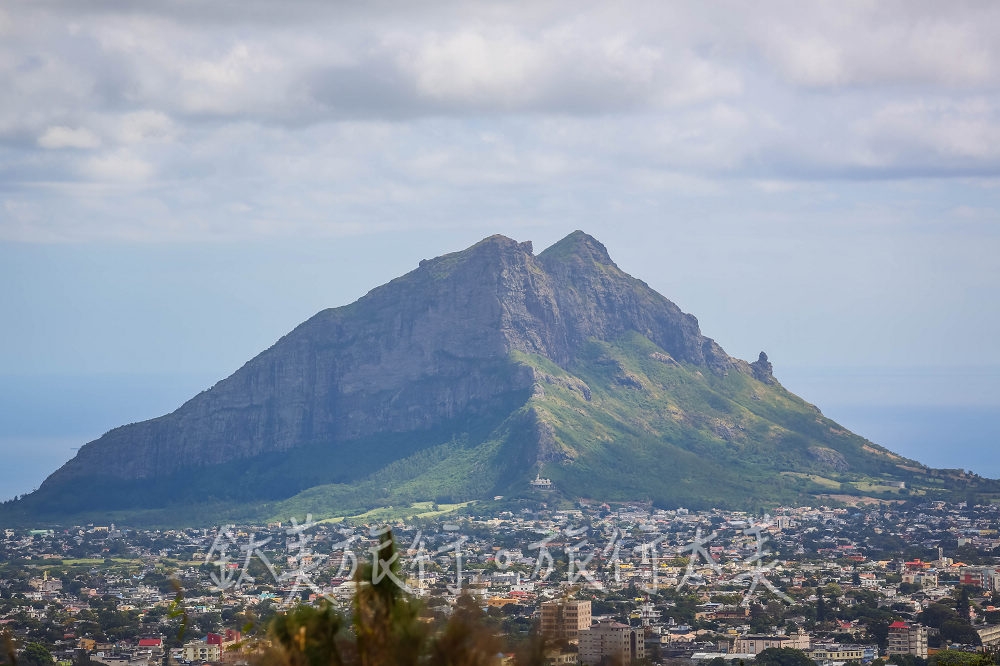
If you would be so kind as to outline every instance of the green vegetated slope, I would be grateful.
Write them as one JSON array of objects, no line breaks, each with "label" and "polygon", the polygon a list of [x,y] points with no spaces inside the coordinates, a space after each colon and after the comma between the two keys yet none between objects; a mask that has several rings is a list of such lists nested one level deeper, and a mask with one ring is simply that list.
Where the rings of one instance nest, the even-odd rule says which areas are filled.
[{"label": "green vegetated slope", "polygon": [[[631,498],[639,494],[661,504],[749,506],[782,501],[798,501],[812,488],[796,479],[776,475],[780,470],[837,473],[836,467],[863,466],[868,471],[894,472],[894,463],[876,446],[874,455],[863,450],[867,443],[824,418],[816,409],[775,384],[765,384],[743,373],[715,375],[676,361],[639,334],[632,334],[614,343],[592,341],[565,373],[540,359],[533,360],[556,380],[543,384],[544,394],[531,398],[541,419],[551,424],[564,458],[544,467],[546,475],[568,494],[601,498],[626,499],[621,490],[627,487]],[[572,382],[578,379],[589,388],[589,399]]]},{"label": "green vegetated slope", "polygon": [[[320,485],[275,506],[275,517],[311,513],[348,515],[368,506],[400,506],[426,499],[449,503],[494,497],[590,498],[607,501],[645,499],[663,506],[768,507],[776,504],[843,500],[855,496],[901,499],[896,484],[903,480],[913,494],[940,491],[945,485],[934,480],[941,473],[896,455],[848,431],[823,416],[818,409],[774,383],[764,383],[740,372],[719,376],[677,361],[638,333],[632,333],[615,342],[590,341],[566,370],[543,357],[514,352],[514,359],[536,370],[535,393],[482,441],[471,441],[467,436],[444,443],[388,465],[357,485]],[[554,480],[556,492],[543,496],[531,490],[526,467]],[[532,464],[539,429],[548,430],[552,440]]]},{"label": "green vegetated slope", "polygon": [[635,332],[612,343],[591,341],[565,371],[540,358],[524,359],[550,377],[530,401],[542,421],[551,424],[562,458],[543,465],[545,473],[565,495],[601,499],[631,499],[642,496],[661,506],[767,507],[779,503],[858,501],[866,499],[899,500],[914,497],[958,496],[963,492],[995,493],[997,482],[954,470],[936,470],[897,455],[843,428],[775,381],[762,382],[745,373],[714,374],[676,360]]}]

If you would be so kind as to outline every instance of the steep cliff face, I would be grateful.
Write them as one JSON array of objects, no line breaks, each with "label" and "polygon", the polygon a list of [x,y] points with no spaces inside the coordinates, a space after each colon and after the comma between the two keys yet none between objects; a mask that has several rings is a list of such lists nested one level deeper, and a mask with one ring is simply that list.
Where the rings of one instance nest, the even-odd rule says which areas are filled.
[{"label": "steep cliff face", "polygon": [[465,250],[420,262],[417,269],[374,290],[353,304],[319,312],[234,373],[164,417],[115,429],[85,447],[18,506],[25,512],[59,514],[73,508],[97,510],[188,506],[201,502],[253,503],[286,500],[282,508],[320,513],[438,498],[461,500],[531,492],[526,482],[542,468],[565,496],[739,506],[745,501],[793,501],[834,488],[888,488],[886,480],[903,480],[916,492],[936,493],[956,479],[936,476],[923,492],[917,485],[936,473],[850,433],[780,386],[764,353],[753,364],[729,357],[714,341],[702,335],[696,319],[615,265],[601,242],[576,231],[536,256],[528,244],[494,235]]},{"label": "steep cliff face", "polygon": [[313,444],[337,447],[379,432],[403,433],[430,429],[443,422],[489,410],[512,395],[529,394],[536,378],[530,368],[509,359],[511,350],[539,355],[565,366],[580,345],[590,338],[611,340],[632,329],[645,334],[677,358],[724,372],[733,363],[713,341],[700,336],[696,319],[617,268],[600,242],[578,231],[535,258],[531,245],[495,235],[464,251],[421,262],[421,267],[375,290],[351,305],[318,313],[233,374],[164,417],[120,427],[82,448],[77,456],[46,481],[47,486],[73,477],[97,474],[129,479],[168,475],[186,467],[219,464]]},{"label": "steep cliff face", "polygon": [[701,335],[696,317],[683,312],[673,303],[650,288],[645,283],[622,272],[611,259],[603,245],[585,233],[577,231],[543,252],[538,259],[555,287],[555,300],[562,317],[558,328],[566,334],[568,345],[566,357],[548,354],[551,359],[566,363],[579,346],[591,338],[613,340],[630,331],[635,331],[645,336],[679,360],[706,366],[717,372],[723,373],[736,366],[733,360],[712,340]]}]

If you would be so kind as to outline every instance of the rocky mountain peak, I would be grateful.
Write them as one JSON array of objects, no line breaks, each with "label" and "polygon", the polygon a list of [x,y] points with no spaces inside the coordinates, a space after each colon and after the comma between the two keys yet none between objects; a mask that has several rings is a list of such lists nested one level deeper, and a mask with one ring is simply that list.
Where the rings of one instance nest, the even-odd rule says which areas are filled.
[{"label": "rocky mountain peak", "polygon": [[605,246],[596,239],[582,231],[576,230],[541,253],[539,258],[547,264],[571,261],[598,264],[618,268],[612,260]]},{"label": "rocky mountain peak", "polygon": [[[463,250],[420,261],[418,268],[428,270],[435,279],[450,278],[469,270],[481,272],[485,270],[500,276],[503,266],[522,265],[534,259],[532,241],[519,242],[505,236],[497,234],[486,238]],[[404,280],[414,274],[410,274],[399,279]]]}]

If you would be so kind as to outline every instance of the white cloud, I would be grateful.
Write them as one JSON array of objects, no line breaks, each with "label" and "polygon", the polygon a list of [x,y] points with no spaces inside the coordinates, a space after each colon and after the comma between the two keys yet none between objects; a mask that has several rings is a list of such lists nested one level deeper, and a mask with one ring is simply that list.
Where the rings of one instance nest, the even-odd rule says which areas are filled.
[{"label": "white cloud", "polygon": [[793,181],[767,180],[753,181],[754,187],[768,194],[784,194],[795,191],[801,188],[801,183]]},{"label": "white cloud", "polygon": [[843,53],[840,47],[832,43],[822,36],[782,35],[776,39],[781,49],[779,64],[792,82],[809,86],[835,86],[850,82]]},{"label": "white cloud", "polygon": [[117,138],[124,143],[158,142],[174,140],[179,130],[170,117],[160,111],[147,110],[124,114],[113,123],[117,129]]},{"label": "white cloud", "polygon": [[120,149],[93,157],[84,162],[82,170],[84,176],[89,179],[103,181],[132,183],[146,180],[154,174],[155,170],[153,165],[124,149]]},{"label": "white cloud", "polygon": [[38,145],[47,149],[73,148],[82,149],[96,148],[101,145],[101,139],[87,128],[73,128],[62,126],[54,126],[48,128],[37,140]]},{"label": "white cloud", "polygon": [[515,35],[496,36],[488,40],[480,31],[467,30],[444,36],[432,35],[420,46],[412,59],[400,64],[411,66],[420,92],[435,99],[498,103],[502,106],[514,106],[520,96],[533,94],[537,81],[533,81],[544,65],[543,54],[537,45]]},{"label": "white cloud", "polygon": [[1000,26],[1000,8],[990,3],[954,5],[905,1],[872,3],[860,1],[784,6],[787,11],[773,12],[779,3],[767,5],[750,17],[751,24],[743,37],[754,51],[762,53],[780,75],[795,85],[834,89],[846,86],[903,85],[931,85],[953,87],[995,86],[1000,62],[1000,48],[995,37]]},{"label": "white cloud", "polygon": [[945,99],[887,104],[859,123],[859,132],[873,153],[878,155],[882,163],[895,164],[914,161],[926,167],[964,165],[971,168],[1000,161],[1000,108],[995,101],[981,98],[963,100]]}]

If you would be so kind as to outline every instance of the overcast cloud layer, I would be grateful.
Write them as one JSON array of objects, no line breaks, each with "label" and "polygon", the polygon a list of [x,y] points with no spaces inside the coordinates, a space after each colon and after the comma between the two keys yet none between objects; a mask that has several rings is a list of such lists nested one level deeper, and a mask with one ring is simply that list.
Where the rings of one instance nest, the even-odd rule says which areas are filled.
[{"label": "overcast cloud layer", "polygon": [[[670,3],[471,3],[195,2],[53,2],[23,0],[0,5],[0,239],[11,241],[158,240],[352,234],[417,225],[478,225],[614,212],[608,201],[711,194],[740,182],[770,192],[838,180],[963,179],[992,193],[1000,167],[1000,7],[991,2]],[[967,216],[994,215],[973,205],[962,209]]]}]

